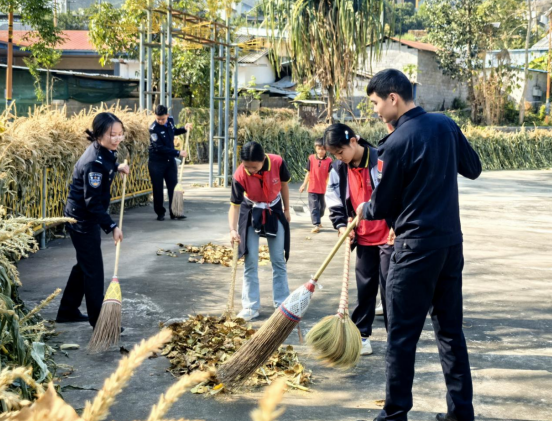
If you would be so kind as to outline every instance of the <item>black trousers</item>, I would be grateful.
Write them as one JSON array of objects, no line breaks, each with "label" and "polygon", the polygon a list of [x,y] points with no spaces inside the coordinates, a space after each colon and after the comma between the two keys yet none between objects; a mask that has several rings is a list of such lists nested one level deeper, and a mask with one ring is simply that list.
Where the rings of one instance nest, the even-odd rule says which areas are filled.
[{"label": "black trousers", "polygon": [[150,159],[148,163],[148,167],[152,184],[154,207],[155,213],[159,216],[164,216],[166,212],[163,204],[164,200],[164,181],[166,185],[169,199],[169,207],[170,217],[174,216],[171,210],[171,205],[175,187],[177,186],[178,178],[177,164],[174,158],[168,158],[166,159],[158,159],[154,160]]},{"label": "black trousers", "polygon": [[101,249],[101,232],[99,226],[95,226],[89,233],[80,233],[68,228],[71,239],[76,251],[77,264],[73,266],[63,294],[58,312],[58,317],[71,317],[77,315],[84,296],[86,300],[86,305],[90,324],[94,327],[98,319],[101,309],[104,297],[104,276],[103,261]]},{"label": "black trousers", "polygon": [[311,215],[312,223],[317,226],[321,224],[321,219],[324,215],[326,206],[325,201],[325,194],[310,193],[309,191],[308,196],[308,202]]},{"label": "black trousers", "polygon": [[351,319],[359,329],[363,337],[369,337],[372,333],[372,324],[374,320],[377,294],[379,285],[381,290],[382,302],[384,310],[384,320],[387,327],[386,304],[384,300],[389,264],[393,250],[393,246],[385,244],[377,246],[367,246],[357,245],[356,274],[358,297],[357,305],[351,315]]},{"label": "black trousers", "polygon": [[447,389],[446,399],[449,413],[454,414],[459,421],[474,421],[472,381],[466,343],[462,328],[462,284],[463,252],[462,243],[448,248],[425,251],[396,251],[392,258],[388,275],[386,297],[389,328],[386,361],[387,382],[386,393],[386,402],[383,410],[377,419],[386,420],[407,420],[407,413],[413,406],[412,393],[416,347],[429,311],[436,338],[443,372]]}]

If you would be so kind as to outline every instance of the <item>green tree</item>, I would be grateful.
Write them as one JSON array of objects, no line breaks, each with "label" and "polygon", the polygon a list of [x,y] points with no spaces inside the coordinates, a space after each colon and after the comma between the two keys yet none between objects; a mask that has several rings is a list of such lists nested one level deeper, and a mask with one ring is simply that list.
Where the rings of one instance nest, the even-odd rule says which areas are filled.
[{"label": "green tree", "polygon": [[0,13],[7,14],[11,12],[20,14],[21,18],[21,22],[30,26],[36,31],[38,37],[50,46],[53,46],[61,42],[60,31],[53,26],[52,4],[50,0],[0,0]]},{"label": "green tree", "polygon": [[394,28],[394,33],[397,35],[401,35],[405,34],[410,30],[421,30],[426,28],[426,23],[425,14],[417,12],[413,3],[407,3],[398,4],[386,3],[386,23],[392,28]]},{"label": "green tree", "polygon": [[270,43],[276,47],[272,50],[271,57],[279,69],[278,52],[287,49],[292,60],[294,76],[297,80],[305,80],[309,83],[319,81],[328,95],[328,118],[332,120],[333,108],[342,91],[346,91],[351,86],[357,69],[367,67],[368,61],[378,53],[383,34],[381,15],[383,7],[383,0],[338,0],[334,1],[316,0],[265,0],[260,4],[265,18],[263,24],[268,30]]},{"label": "green tree", "polygon": [[[109,3],[103,3],[95,8],[90,20],[90,39],[101,56],[100,61],[102,65],[109,63],[111,59],[120,56],[137,59],[139,55],[139,31],[141,24],[146,22],[146,8],[149,0],[127,0],[119,10]],[[189,105],[202,106],[208,105],[209,87],[209,74],[210,58],[207,50],[199,49],[193,50],[187,49],[173,37],[173,60],[172,64],[173,80],[173,93],[177,96],[184,96],[189,94],[190,87],[194,104]],[[184,0],[174,4],[174,9],[184,9],[189,13],[200,13],[208,19],[214,17],[221,7],[225,7],[222,0]],[[154,33],[159,32],[161,25],[166,21],[166,15],[154,13],[152,28]],[[154,50],[152,59],[153,63],[152,74],[154,81],[158,80],[159,70],[159,50]],[[153,7],[163,9],[167,5],[159,0],[152,1]],[[178,26],[178,19],[173,19],[174,25]]]},{"label": "green tree", "polygon": [[517,0],[486,0],[482,5],[483,12],[487,17],[488,21],[494,23],[496,28],[491,41],[491,48],[495,50],[510,49],[519,49],[524,48],[527,24],[527,3]]},{"label": "green tree", "polygon": [[438,47],[437,56],[440,67],[453,78],[466,82],[468,89],[468,99],[472,105],[471,118],[473,122],[477,120],[477,107],[474,88],[478,72],[483,68],[484,53],[489,47],[489,32],[492,27],[487,10],[483,5],[483,0],[427,0],[426,5],[429,36],[429,41]]},{"label": "green tree", "polygon": [[192,107],[207,107],[209,103],[210,75],[210,52],[206,49],[185,50],[180,43],[173,46],[173,91],[175,96],[183,97],[191,90],[192,103],[189,105]]},{"label": "green tree", "polygon": [[[44,102],[44,100],[48,106],[51,103],[53,90],[53,83],[50,71],[61,59],[61,51],[51,47],[50,44],[42,40],[34,41],[30,47],[28,47],[22,49],[31,52],[31,57],[22,59],[28,67],[30,72],[35,79],[35,93],[38,100]],[[40,69],[46,69],[46,88],[44,93],[42,87],[42,74]]]},{"label": "green tree", "polygon": [[90,17],[94,10],[92,7],[88,9],[80,9],[77,11],[72,11],[65,13],[60,13],[57,18],[57,24],[59,29],[64,30],[88,30],[89,28]]}]

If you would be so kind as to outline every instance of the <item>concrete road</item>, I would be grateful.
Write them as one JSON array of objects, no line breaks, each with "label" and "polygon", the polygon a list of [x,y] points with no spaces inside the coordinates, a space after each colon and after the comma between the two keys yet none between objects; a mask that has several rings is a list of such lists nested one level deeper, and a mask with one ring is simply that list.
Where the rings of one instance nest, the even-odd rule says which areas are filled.
[{"label": "concrete road", "polygon": [[[477,420],[552,420],[552,171],[526,171],[522,172],[486,172],[476,182],[460,179],[461,204],[465,254],[464,286],[465,332],[470,352]],[[176,243],[200,245],[209,242],[228,243],[226,215],[229,202],[229,190],[200,187],[207,183],[206,166],[187,166],[185,205],[188,220],[156,222],[151,205],[126,211],[120,276],[124,297],[123,322],[126,330],[122,339],[126,348],[158,331],[158,322],[195,313],[220,314],[225,306],[230,270],[220,266],[189,263],[186,254],[176,258],[155,255],[158,248],[176,248]],[[311,393],[292,391],[285,395],[284,403],[287,409],[281,420],[372,420],[380,409],[378,401],[385,398],[384,356],[386,345],[382,319],[376,319],[373,339],[374,355],[363,358],[357,368],[347,373],[322,367],[309,357],[305,348],[299,345],[306,365],[313,371],[314,382]],[[58,325],[59,335],[50,341],[51,345],[78,343],[82,349],[56,355],[57,362],[74,366],[75,372],[63,381],[65,399],[76,408],[82,408],[117,365],[120,355],[118,349],[92,357],[83,350],[92,334],[88,324]],[[76,255],[69,239],[60,239],[20,264],[23,298],[30,307],[59,287],[63,289]],[[435,413],[445,411],[445,387],[431,324],[429,318],[418,347],[412,420],[433,420]],[[113,408],[110,418],[120,421],[145,419],[158,398],[175,380],[167,371],[167,359],[146,360]],[[311,234],[309,215],[292,215],[292,250],[288,268],[290,288],[298,287],[315,272],[336,239],[333,229],[326,228],[319,234]],[[258,392],[213,399],[187,394],[175,405],[167,418],[241,421],[249,419],[249,413],[263,392]],[[325,288],[317,291],[302,325],[305,332],[322,317],[335,312],[339,296],[342,258],[337,258],[319,281]],[[261,266],[262,319],[254,323],[257,328],[271,313],[271,266]],[[106,280],[110,280],[114,259],[114,244],[106,235],[103,245]],[[54,319],[59,298],[42,315]],[[298,185],[292,185],[292,205],[299,205]],[[298,346],[298,338],[294,331],[287,342]],[[323,225],[330,227],[327,217]]]}]

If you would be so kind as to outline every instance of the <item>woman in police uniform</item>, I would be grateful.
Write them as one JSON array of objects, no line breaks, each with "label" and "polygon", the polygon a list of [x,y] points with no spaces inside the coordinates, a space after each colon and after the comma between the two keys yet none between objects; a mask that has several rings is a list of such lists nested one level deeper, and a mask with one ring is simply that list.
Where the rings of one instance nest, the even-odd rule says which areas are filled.
[{"label": "woman in police uniform", "polygon": [[[72,268],[61,302],[56,319],[58,323],[80,322],[89,321],[93,328],[99,316],[104,296],[104,275],[101,248],[101,228],[107,233],[112,233],[115,244],[123,239],[123,232],[112,219],[107,211],[111,199],[110,188],[116,172],[129,174],[129,165],[117,163],[117,149],[124,136],[124,125],[114,114],[105,112],[99,114],[94,118],[92,131],[87,129],[86,133],[91,144],[76,163],[65,209],[65,215],[77,219],[76,223],[67,227],[76,251],[77,264]],[[88,316],[82,314],[78,309],[85,296]]]}]

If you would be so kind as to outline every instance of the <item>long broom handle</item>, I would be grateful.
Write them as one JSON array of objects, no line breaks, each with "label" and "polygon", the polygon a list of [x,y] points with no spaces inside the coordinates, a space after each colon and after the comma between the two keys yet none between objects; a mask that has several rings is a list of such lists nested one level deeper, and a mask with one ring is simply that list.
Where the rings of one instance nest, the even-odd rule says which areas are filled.
[{"label": "long broom handle", "polygon": [[320,277],[331,261],[343,243],[349,236],[351,232],[357,225],[359,221],[359,216],[357,215],[350,225],[347,228],[345,232],[338,240],[331,251],[314,276],[313,280],[317,281]]},{"label": "long broom handle", "polygon": [[[183,180],[183,176],[185,161],[186,157],[181,157],[183,158],[182,161],[180,171],[179,183],[182,184]],[[189,129],[186,133],[186,140],[184,148],[184,149],[187,153],[186,149],[188,149],[189,133],[190,133]]]},{"label": "long broom handle", "polygon": [[230,288],[227,307],[229,312],[234,312],[234,304],[235,286],[237,270],[237,266],[239,250],[239,243],[234,241],[233,248],[232,273]]},{"label": "long broom handle", "polygon": [[[125,199],[126,187],[127,175],[123,173],[123,180],[122,195],[120,213],[119,224],[119,228],[122,229],[123,223],[123,219]],[[118,241],[116,247],[115,267],[114,270],[114,277],[117,277],[118,267],[119,263],[120,251],[121,241]],[[127,160],[125,158],[124,162],[125,166],[127,164]]]},{"label": "long broom handle", "polygon": [[351,240],[349,236],[348,236],[345,242],[345,249],[344,266],[343,273],[342,288],[339,306],[338,313],[341,317],[348,313],[348,295],[349,282],[350,266],[351,244]]}]

